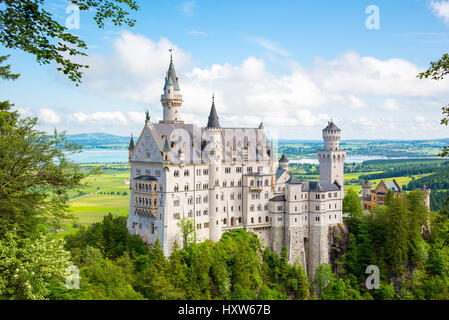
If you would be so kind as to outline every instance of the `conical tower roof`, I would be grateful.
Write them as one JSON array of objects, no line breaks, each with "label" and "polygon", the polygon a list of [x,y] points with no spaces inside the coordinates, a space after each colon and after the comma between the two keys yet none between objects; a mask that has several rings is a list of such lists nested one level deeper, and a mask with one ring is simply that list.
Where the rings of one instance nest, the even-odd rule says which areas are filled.
[{"label": "conical tower roof", "polygon": [[164,90],[166,90],[167,86],[170,85],[174,85],[175,91],[180,91],[179,83],[178,82],[178,78],[176,75],[175,69],[174,66],[173,60],[171,57],[169,68],[167,72],[166,81],[165,80]]},{"label": "conical tower roof", "polygon": [[279,161],[281,163],[288,163],[289,161],[287,158],[285,154],[284,153]]},{"label": "conical tower roof", "polygon": [[131,139],[130,141],[128,150],[130,151],[134,150],[135,144],[134,146],[134,142],[133,135],[131,135]]},{"label": "conical tower roof", "polygon": [[209,129],[212,128],[220,128],[219,120],[218,117],[216,109],[215,104],[214,96],[213,95],[212,105],[210,113],[208,120],[207,128]]}]

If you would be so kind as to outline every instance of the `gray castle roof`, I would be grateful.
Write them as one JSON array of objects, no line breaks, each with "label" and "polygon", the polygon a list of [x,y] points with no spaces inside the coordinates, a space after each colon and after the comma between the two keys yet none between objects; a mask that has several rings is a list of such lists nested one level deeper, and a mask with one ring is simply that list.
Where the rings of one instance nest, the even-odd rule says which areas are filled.
[{"label": "gray castle roof", "polygon": [[285,154],[284,153],[279,161],[281,163],[288,163],[289,161]]},{"label": "gray castle roof", "polygon": [[388,189],[389,189],[395,192],[400,192],[401,190],[401,189],[395,180],[391,181],[389,181],[385,182],[386,185]]},{"label": "gray castle roof", "polygon": [[331,121],[327,124],[329,125],[323,130],[326,131],[341,131],[341,129],[336,126],[333,121]]},{"label": "gray castle roof", "polygon": [[162,151],[170,151],[170,147],[168,143],[168,138],[165,138],[164,146],[163,147]]},{"label": "gray castle roof", "polygon": [[175,89],[175,91],[180,91],[180,89],[178,81],[178,77],[177,77],[172,59],[171,59],[168,71],[167,70],[166,82],[165,80],[164,90],[166,90],[167,85],[174,85]]},{"label": "gray castle roof", "polygon": [[207,128],[220,128],[218,117],[215,106],[215,101],[213,96],[212,106],[208,120]]},{"label": "gray castle roof", "polygon": [[130,151],[134,150],[134,145],[135,147],[134,143],[134,140],[132,135],[131,134],[131,139],[130,141],[128,150]]},{"label": "gray castle roof", "polygon": [[284,172],[286,172],[286,170],[284,169],[278,168],[276,172],[276,180],[277,180],[281,177]]},{"label": "gray castle roof", "polygon": [[278,195],[274,196],[271,200],[270,198],[270,201],[282,202],[286,200],[286,199],[285,195]]},{"label": "gray castle roof", "polygon": [[142,175],[144,176],[139,176],[135,178],[135,180],[148,181],[158,181],[157,178],[153,177],[155,176]]}]

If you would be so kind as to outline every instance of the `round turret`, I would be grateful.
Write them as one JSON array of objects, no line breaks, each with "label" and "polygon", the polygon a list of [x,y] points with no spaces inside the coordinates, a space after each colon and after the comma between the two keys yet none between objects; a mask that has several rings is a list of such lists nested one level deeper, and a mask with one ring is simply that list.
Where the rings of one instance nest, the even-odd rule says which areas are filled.
[{"label": "round turret", "polygon": [[284,169],[282,170],[287,170],[288,172],[288,169],[289,161],[285,155],[284,153],[279,161],[279,168]]},{"label": "round turret", "polygon": [[340,129],[336,126],[332,120],[328,122],[328,126],[327,127],[323,129],[323,132],[324,146],[326,150],[338,150],[339,148],[339,142],[341,138],[341,129]]}]

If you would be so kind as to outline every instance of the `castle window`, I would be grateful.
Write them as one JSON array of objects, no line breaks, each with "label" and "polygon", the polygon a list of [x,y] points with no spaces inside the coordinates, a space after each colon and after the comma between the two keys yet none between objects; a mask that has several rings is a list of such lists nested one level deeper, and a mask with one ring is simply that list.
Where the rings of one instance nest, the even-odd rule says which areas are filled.
[{"label": "castle window", "polygon": [[258,223],[262,223],[262,218],[260,216],[258,219]]},{"label": "castle window", "polygon": [[203,169],[203,175],[208,175],[208,169]]},{"label": "castle window", "polygon": [[247,167],[247,172],[250,173],[254,170],[253,169],[252,167]]},{"label": "castle window", "polygon": [[264,206],[264,210],[268,210],[268,204],[265,204]]},{"label": "castle window", "polygon": [[208,214],[208,210],[207,209],[203,211],[203,215],[207,216]]},{"label": "castle window", "polygon": [[264,197],[266,198],[264,199],[268,199],[269,195],[269,194],[270,193],[266,192]]},{"label": "castle window", "polygon": [[253,187],[254,185],[254,180],[251,180],[250,182],[250,186]]},{"label": "castle window", "polygon": [[242,218],[240,217],[239,216],[238,220],[241,225],[242,222]]},{"label": "castle window", "polygon": [[160,175],[160,170],[156,170],[155,173],[155,174],[158,178]]},{"label": "castle window", "polygon": [[154,234],[154,224],[151,224],[151,234]]},{"label": "castle window", "polygon": [[332,194],[330,193],[328,193],[328,198],[331,198],[332,196]]},{"label": "castle window", "polygon": [[253,225],[254,221],[254,218],[251,218],[251,222]]},{"label": "castle window", "polygon": [[238,180],[238,185],[240,188],[242,184],[241,180]]},{"label": "castle window", "polygon": [[217,213],[219,209],[217,208],[219,207],[216,207],[216,211]]},{"label": "castle window", "polygon": [[268,186],[269,184],[269,182],[267,178],[265,181],[265,186]]},{"label": "castle window", "polygon": [[267,215],[265,218],[265,222],[268,223],[269,222],[269,218]]},{"label": "castle window", "polygon": [[204,196],[203,201],[203,203],[208,203],[208,197],[206,196]]},{"label": "castle window", "polygon": [[233,179],[230,183],[231,187],[234,187],[235,184]]},{"label": "castle window", "polygon": [[176,170],[174,172],[174,177],[179,177],[179,172],[180,171]]},{"label": "castle window", "polygon": [[337,196],[337,192],[335,192],[334,195],[335,199]]},{"label": "castle window", "polygon": [[315,221],[320,221],[320,217],[315,217]]},{"label": "castle window", "polygon": [[254,205],[251,205],[250,207],[250,211],[254,211]]},{"label": "castle window", "polygon": [[233,193],[231,193],[230,198],[232,200],[236,199],[235,198],[235,194]]},{"label": "castle window", "polygon": [[191,209],[188,213],[188,217],[191,218],[193,217],[193,212]]},{"label": "castle window", "polygon": [[261,211],[262,210],[262,206],[259,204],[257,207],[257,211]]},{"label": "castle window", "polygon": [[320,200],[318,199],[320,199],[320,195],[318,194],[316,194],[316,199]]},{"label": "castle window", "polygon": [[236,167],[236,173],[242,173],[242,167]]},{"label": "castle window", "polygon": [[190,175],[190,171],[189,170],[185,170],[184,172],[184,176],[189,176]]},{"label": "castle window", "polygon": [[230,174],[231,173],[231,169],[232,168],[229,167],[225,168],[225,172],[226,174]]},{"label": "castle window", "polygon": [[184,188],[184,191],[189,191],[189,186],[187,183]]},{"label": "castle window", "polygon": [[199,176],[201,176],[201,169],[197,169],[196,171],[196,175]]},{"label": "castle window", "polygon": [[227,219],[225,218],[224,217],[223,222],[226,226],[227,222]]}]

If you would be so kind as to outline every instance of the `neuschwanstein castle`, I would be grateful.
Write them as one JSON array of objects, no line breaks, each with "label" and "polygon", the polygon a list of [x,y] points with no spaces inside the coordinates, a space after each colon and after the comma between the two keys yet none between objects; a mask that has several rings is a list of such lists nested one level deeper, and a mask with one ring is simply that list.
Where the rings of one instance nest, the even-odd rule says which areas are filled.
[{"label": "neuschwanstein castle", "polygon": [[128,228],[131,233],[140,235],[147,243],[154,243],[158,237],[167,256],[175,243],[182,245],[182,238],[178,222],[183,216],[192,219],[196,228],[197,241],[209,240],[218,241],[223,233],[234,229],[243,228],[258,235],[263,245],[268,246],[275,252],[279,252],[286,246],[290,263],[300,259],[310,278],[320,263],[329,263],[330,255],[328,236],[330,227],[342,224],[342,200],[344,195],[343,184],[344,180],[343,169],[347,152],[339,149],[341,130],[331,121],[323,131],[324,149],[317,152],[320,165],[320,180],[315,182],[298,181],[288,170],[288,160],[284,154],[278,161],[274,148],[265,135],[263,124],[256,128],[222,128],[213,98],[209,117],[205,127],[199,127],[193,124],[186,124],[182,121],[181,110],[183,100],[173,62],[171,58],[161,99],[163,110],[163,120],[158,123],[152,123],[148,111],[144,127],[137,142],[131,138],[129,149],[131,203],[128,220]]}]

